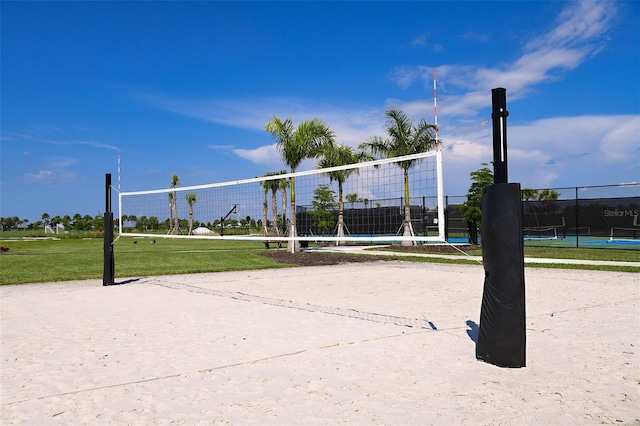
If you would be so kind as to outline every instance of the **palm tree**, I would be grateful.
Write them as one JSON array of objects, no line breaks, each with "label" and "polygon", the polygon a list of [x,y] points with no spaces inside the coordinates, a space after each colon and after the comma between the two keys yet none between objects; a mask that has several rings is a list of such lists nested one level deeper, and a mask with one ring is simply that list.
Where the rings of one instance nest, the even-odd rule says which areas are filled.
[{"label": "palm tree", "polygon": [[[363,161],[372,159],[373,157],[367,153],[361,151],[356,153],[351,147],[343,145],[338,145],[327,148],[318,162],[318,168],[325,168],[341,166],[357,163]],[[345,245],[344,241],[339,239],[344,238],[344,214],[343,191],[343,184],[351,174],[358,173],[358,169],[348,169],[332,171],[327,173],[331,182],[337,181],[338,185],[338,222],[337,237],[339,238],[336,245]]]},{"label": "palm tree", "polygon": [[[266,180],[261,182],[261,186],[262,186],[264,190],[263,209],[263,236],[267,237],[268,233],[268,200],[267,198],[270,187],[270,180]],[[268,242],[265,242],[266,247],[268,248]],[[269,176],[268,172],[265,176]]]},{"label": "palm tree", "polygon": [[[275,235],[280,235],[279,230],[277,224],[277,192],[280,188],[280,179],[271,179],[264,182],[265,190],[265,201],[266,199],[266,193],[271,190],[271,202],[272,224]],[[283,171],[279,172],[269,172],[264,175],[266,176],[276,176],[280,174],[285,174],[287,171]]]},{"label": "palm tree", "polygon": [[[427,123],[423,118],[415,126],[404,112],[390,107],[385,113],[387,120],[387,128],[388,138],[374,137],[359,145],[359,149],[367,149],[373,154],[388,158],[403,156],[425,152],[433,149],[435,145],[435,126]],[[409,190],[409,170],[418,160],[399,161],[398,166],[403,169],[404,181],[404,228],[403,237],[414,236],[411,224]],[[413,245],[413,241],[402,241],[403,246]]]},{"label": "palm tree", "polygon": [[[285,178],[278,179],[278,187],[281,192],[282,198],[282,227],[283,233],[286,233],[286,227],[287,205],[287,190],[289,187],[289,180]],[[285,174],[287,170],[282,170],[279,174]],[[277,227],[277,220],[276,225]]]},{"label": "palm tree", "polygon": [[345,198],[351,205],[351,209],[355,208],[354,207],[355,202],[359,201],[358,200],[358,196],[357,193],[353,193],[351,194],[347,194],[345,197]]},{"label": "palm tree", "polygon": [[[175,190],[169,193],[170,222],[170,234],[179,234],[179,226],[177,206],[177,195]],[[178,175],[172,175],[171,188],[175,188],[180,182]],[[171,222],[172,219],[173,225]]]},{"label": "palm tree", "polygon": [[538,193],[538,191],[534,189],[528,188],[523,188],[521,191],[521,196],[522,200],[526,201],[533,200],[535,199]]},{"label": "palm tree", "polygon": [[44,223],[45,227],[50,224],[50,215],[46,212],[44,213],[43,213],[41,217]]},{"label": "palm tree", "polygon": [[189,206],[189,228],[188,235],[192,235],[193,223],[193,207],[196,202],[197,198],[196,194],[192,193],[185,194],[185,198]]},{"label": "palm tree", "polygon": [[[284,161],[290,168],[293,174],[304,159],[319,157],[326,146],[334,144],[335,134],[325,123],[317,118],[300,123],[295,129],[291,119],[282,120],[275,116],[265,127],[266,131],[270,133],[275,140],[276,146]],[[295,178],[291,176],[290,183],[291,224],[289,235],[293,241],[297,237],[296,222],[295,191]],[[288,252],[296,252],[299,248],[299,241],[288,245]]]}]

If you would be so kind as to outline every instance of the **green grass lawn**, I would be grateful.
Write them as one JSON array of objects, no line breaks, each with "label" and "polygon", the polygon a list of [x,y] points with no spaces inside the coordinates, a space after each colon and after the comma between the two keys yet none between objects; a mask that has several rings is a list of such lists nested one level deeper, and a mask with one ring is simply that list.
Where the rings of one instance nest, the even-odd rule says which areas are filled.
[{"label": "green grass lawn", "polygon": [[[137,239],[136,245],[131,238],[118,239],[114,245],[115,261],[115,271],[117,279],[142,276],[278,268],[287,266],[261,255],[265,250],[261,242],[238,241],[167,239],[159,237],[153,245],[151,239]],[[9,251],[0,255],[0,285],[11,284],[92,279],[101,279],[103,271],[103,240],[98,238],[35,239],[31,240],[19,238],[12,239],[2,238],[0,245],[9,247]],[[627,261],[640,261],[640,256],[637,250],[581,249],[525,247],[525,256],[535,257]],[[600,269],[638,272],[639,268],[600,267],[594,268],[583,267],[579,269]],[[402,260],[426,261],[417,257]],[[446,263],[462,263],[452,260]],[[481,255],[480,251],[470,254]]]},{"label": "green grass lawn", "polygon": [[[156,238],[156,243],[152,244],[150,239],[138,239],[136,244],[129,238],[117,240],[114,246],[116,278],[139,276],[275,268],[285,266],[259,254],[265,250],[263,244],[255,242],[207,240],[189,240]],[[9,241],[5,239],[0,244],[9,247],[9,251],[0,255],[0,285],[7,284],[76,280],[101,278],[103,273],[103,239],[17,240]]]}]

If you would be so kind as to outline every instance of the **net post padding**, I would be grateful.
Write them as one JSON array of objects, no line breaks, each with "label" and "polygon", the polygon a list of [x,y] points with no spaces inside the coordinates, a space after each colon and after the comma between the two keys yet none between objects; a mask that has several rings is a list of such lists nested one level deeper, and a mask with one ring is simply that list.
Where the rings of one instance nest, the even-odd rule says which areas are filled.
[{"label": "net post padding", "polygon": [[482,247],[485,276],[476,355],[477,359],[502,367],[518,368],[525,367],[526,336],[524,264],[522,229],[522,204],[520,200],[520,185],[516,183],[493,184],[485,189],[482,202]]},{"label": "net post padding", "polygon": [[[436,150],[402,157],[383,159],[328,168],[201,185],[119,193],[119,215],[126,220],[120,220],[120,237],[143,237],[218,239],[269,242],[293,242],[360,243],[387,244],[406,241],[417,243],[444,242],[444,195],[437,193],[443,189],[436,174]],[[371,221],[370,225],[375,230],[374,222],[387,223],[388,218],[376,218],[375,212],[388,214],[394,209],[389,204],[401,205],[403,198],[403,176],[399,162],[414,161],[414,165],[410,168],[411,220],[418,219],[424,222],[422,235],[408,236],[396,235],[396,229],[385,233],[352,234],[352,229],[364,227],[356,224],[344,222],[342,232],[338,233],[335,223],[323,234],[303,227],[300,222],[300,215],[307,211],[313,211],[312,203],[315,189],[322,184],[328,184],[337,195],[337,183],[330,180],[329,173],[346,169],[352,171],[343,184],[344,194],[355,193],[361,197],[358,209],[352,209],[350,217]],[[241,235],[219,234],[210,222],[217,222],[224,213],[219,213],[223,207],[236,204],[251,218],[263,220],[264,187],[268,181],[285,179],[296,178],[296,204],[297,230],[292,230],[289,224],[285,235],[266,235],[259,227],[252,233]],[[193,235],[168,235],[160,229],[169,216],[167,197],[170,192],[177,194],[178,214],[181,220],[187,217],[185,194],[194,193],[198,197],[193,207],[195,220],[213,230],[211,234]],[[147,227],[139,225],[141,217],[154,218],[153,224]],[[436,236],[430,223],[434,216],[437,220],[438,230]],[[400,216],[404,221],[404,209],[400,208]],[[279,218],[268,218],[268,222],[275,221]],[[132,222],[131,217],[136,217],[139,222]],[[421,212],[414,218],[415,211]],[[428,236],[427,228],[432,230]],[[283,197],[278,193],[279,201]],[[337,208],[334,214],[337,219]]]}]

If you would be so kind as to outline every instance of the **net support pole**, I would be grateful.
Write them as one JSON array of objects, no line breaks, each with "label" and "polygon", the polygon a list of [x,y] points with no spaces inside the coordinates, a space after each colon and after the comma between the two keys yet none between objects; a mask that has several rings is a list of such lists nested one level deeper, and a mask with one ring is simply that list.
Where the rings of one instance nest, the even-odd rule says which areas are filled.
[{"label": "net support pole", "polygon": [[442,147],[438,140],[439,132],[437,116],[437,100],[436,91],[437,87],[436,82],[436,73],[435,69],[433,73],[434,89],[434,114],[435,136],[436,161],[437,187],[437,197],[438,219],[438,229],[439,239],[442,241],[446,241],[445,223],[444,192],[443,178],[442,159]]},{"label": "net support pole", "polygon": [[111,174],[106,174],[105,206],[104,223],[104,256],[103,279],[103,286],[115,285],[115,263],[113,245],[113,232],[114,228],[113,223],[113,215],[111,203]]},{"label": "net support pole", "polygon": [[493,149],[494,175],[494,184],[508,183],[507,164],[507,120],[508,112],[506,108],[506,89],[502,88],[496,88],[492,90]]},{"label": "net support pole", "polygon": [[506,92],[504,88],[492,89],[493,106],[494,166],[494,184],[484,189],[482,203],[482,249],[485,274],[476,356],[480,360],[501,367],[515,368],[526,367],[526,340],[523,221],[520,183],[507,183],[506,118]]}]

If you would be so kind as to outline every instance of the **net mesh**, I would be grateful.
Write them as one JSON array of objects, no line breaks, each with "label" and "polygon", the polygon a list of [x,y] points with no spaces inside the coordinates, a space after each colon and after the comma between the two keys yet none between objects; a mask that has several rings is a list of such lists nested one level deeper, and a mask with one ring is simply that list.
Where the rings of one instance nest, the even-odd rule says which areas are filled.
[{"label": "net mesh", "polygon": [[[388,242],[399,241],[423,242],[444,240],[442,221],[442,194],[438,194],[437,152],[429,152],[408,156],[360,163],[343,166],[241,180],[201,185],[119,193],[119,228],[121,236],[145,237],[162,235],[169,238],[197,238],[287,241],[294,239],[300,241]],[[295,188],[295,219],[291,210],[292,187]],[[408,204],[405,193],[405,177],[409,196]],[[295,220],[295,237],[291,229],[291,222]]]}]

